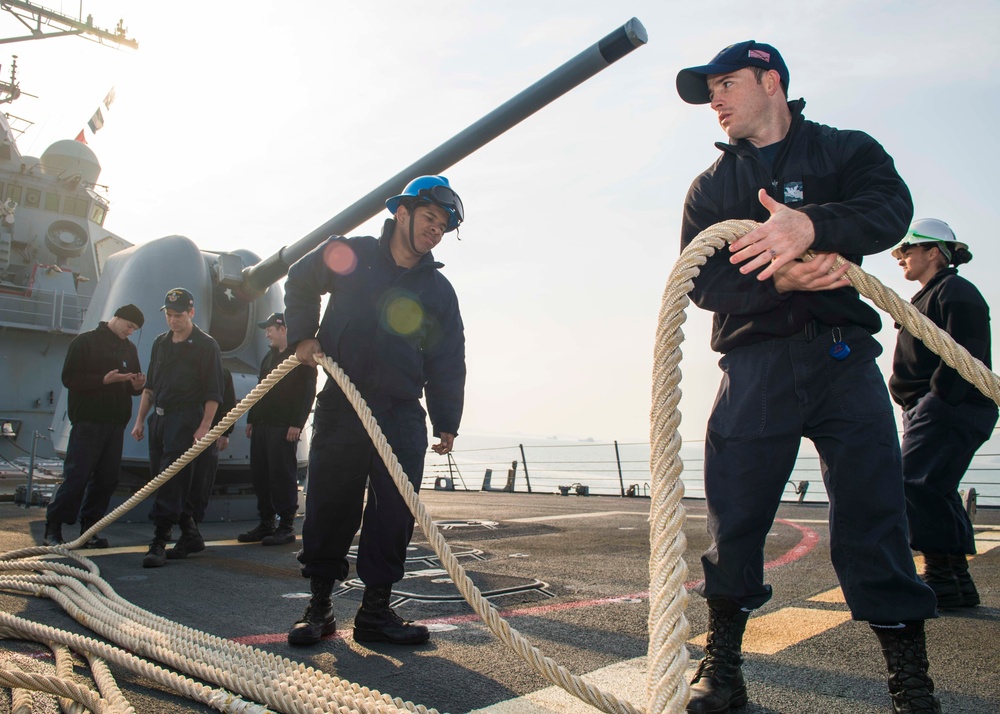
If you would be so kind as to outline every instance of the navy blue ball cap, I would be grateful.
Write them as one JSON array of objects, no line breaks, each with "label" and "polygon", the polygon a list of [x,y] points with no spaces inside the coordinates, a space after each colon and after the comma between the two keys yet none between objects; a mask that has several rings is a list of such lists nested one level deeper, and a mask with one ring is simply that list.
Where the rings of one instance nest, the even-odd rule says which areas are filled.
[{"label": "navy blue ball cap", "polygon": [[285,326],[285,322],[283,313],[273,313],[265,320],[257,323],[257,327],[264,329],[271,326]]},{"label": "navy blue ball cap", "polygon": [[746,67],[759,67],[764,69],[777,71],[786,91],[789,84],[789,73],[784,61],[779,52],[770,45],[750,40],[728,46],[718,53],[708,64],[684,69],[679,72],[676,79],[677,92],[685,102],[692,104],[706,104],[710,102],[706,77],[737,71]]},{"label": "navy blue ball cap", "polygon": [[165,296],[163,308],[161,306],[161,311],[168,309],[178,312],[188,312],[194,307],[194,299],[192,293],[188,290],[182,287],[172,288]]}]

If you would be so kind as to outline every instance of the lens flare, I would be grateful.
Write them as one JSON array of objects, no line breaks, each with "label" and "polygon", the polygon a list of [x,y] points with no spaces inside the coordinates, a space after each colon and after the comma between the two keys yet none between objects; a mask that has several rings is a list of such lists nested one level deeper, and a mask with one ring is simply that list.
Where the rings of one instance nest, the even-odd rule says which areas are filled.
[{"label": "lens flare", "polygon": [[423,309],[418,301],[410,297],[396,297],[388,304],[385,315],[388,326],[396,333],[402,335],[408,335],[418,330],[423,319]]},{"label": "lens flare", "polygon": [[338,241],[331,241],[324,250],[324,261],[327,267],[334,272],[340,275],[349,275],[357,268],[357,258],[354,252],[349,246],[342,242]]}]

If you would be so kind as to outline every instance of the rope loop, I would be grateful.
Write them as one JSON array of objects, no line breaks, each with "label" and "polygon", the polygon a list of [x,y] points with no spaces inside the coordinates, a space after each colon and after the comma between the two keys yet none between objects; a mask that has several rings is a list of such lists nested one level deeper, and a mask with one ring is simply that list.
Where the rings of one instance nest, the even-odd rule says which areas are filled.
[{"label": "rope loop", "polygon": [[[262,651],[189,628],[139,608],[117,595],[91,560],[76,552],[92,537],[148,497],[214,441],[276,383],[300,363],[294,354],[280,364],[204,437],[175,462],[70,544],[32,547],[0,555],[0,589],[56,600],[70,615],[116,645],[52,628],[0,611],[0,636],[48,643],[56,654],[56,675],[28,673],[10,667],[0,670],[0,683],[16,692],[41,691],[58,696],[67,710],[87,709],[103,712],[134,712],[114,683],[108,664],[150,679],[182,695],[225,712],[309,714],[367,712],[412,712],[436,714],[436,710],[404,701]],[[685,248],[671,272],[662,297],[655,342],[650,421],[651,469],[649,646],[645,710],[588,684],[545,656],[502,618],[466,575],[413,488],[366,403],[340,367],[328,357],[318,360],[350,400],[409,508],[458,590],[491,631],[547,680],[602,711],[612,714],[681,713],[688,700],[687,606],[683,494],[680,427],[681,346],[688,297],[701,268],[715,252],[755,228],[754,221],[724,221],[702,232]],[[846,274],[853,285],[999,405],[1000,379],[911,305],[853,264]],[[73,682],[70,651],[83,654],[90,663],[99,692]],[[149,657],[189,676],[166,669],[143,658]],[[74,565],[54,562],[51,555],[70,559]]]}]

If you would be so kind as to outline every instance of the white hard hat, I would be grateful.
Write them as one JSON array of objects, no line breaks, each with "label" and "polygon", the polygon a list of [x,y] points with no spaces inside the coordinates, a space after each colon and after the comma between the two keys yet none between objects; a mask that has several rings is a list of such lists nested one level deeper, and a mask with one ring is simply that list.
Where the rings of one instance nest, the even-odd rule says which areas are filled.
[{"label": "white hard hat", "polygon": [[892,256],[898,260],[905,254],[904,249],[911,245],[926,243],[935,243],[950,263],[953,250],[958,249],[968,249],[968,245],[958,241],[954,232],[947,223],[941,220],[932,218],[925,218],[913,222],[903,239],[892,251]]}]

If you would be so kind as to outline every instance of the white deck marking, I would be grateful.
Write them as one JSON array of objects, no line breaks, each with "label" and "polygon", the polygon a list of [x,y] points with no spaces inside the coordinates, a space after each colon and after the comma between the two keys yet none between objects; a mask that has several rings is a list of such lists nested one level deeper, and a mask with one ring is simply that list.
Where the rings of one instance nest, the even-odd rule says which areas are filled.
[{"label": "white deck marking", "polygon": [[634,516],[649,519],[649,514],[645,512],[621,511],[606,511],[602,512],[580,513],[520,518],[516,519],[509,519],[504,522],[511,523],[526,523],[548,521],[612,516],[619,515]]},{"label": "white deck marking", "polygon": [[[468,714],[588,714],[601,712],[558,687],[551,686],[517,698],[493,704],[481,709],[473,710]],[[647,671],[647,657],[640,657],[617,663],[582,675],[583,679],[590,684],[629,702],[641,709],[645,708],[645,691]]]}]

